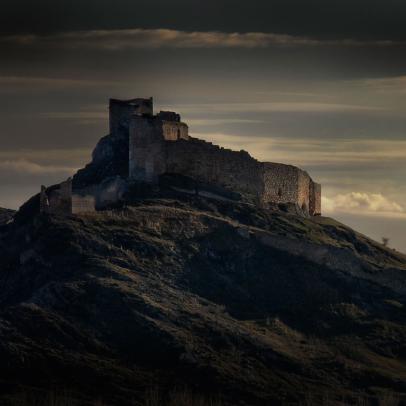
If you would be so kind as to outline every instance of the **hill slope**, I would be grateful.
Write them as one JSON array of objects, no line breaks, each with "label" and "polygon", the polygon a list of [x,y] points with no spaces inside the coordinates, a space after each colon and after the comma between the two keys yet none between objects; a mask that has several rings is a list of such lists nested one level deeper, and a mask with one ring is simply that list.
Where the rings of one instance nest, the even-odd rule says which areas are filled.
[{"label": "hill slope", "polygon": [[12,219],[15,213],[13,210],[0,208],[0,226],[7,223],[8,222]]},{"label": "hill slope", "polygon": [[150,199],[120,210],[70,218],[39,216],[27,223],[10,225],[0,233],[0,357],[3,366],[0,370],[0,386],[3,390],[3,403],[14,404],[21,394],[64,387],[81,404],[100,398],[107,404],[164,404],[169,395],[187,386],[189,392],[218,400],[218,404],[241,405],[286,404],[366,404],[359,402],[399,400],[406,394],[406,257],[380,245],[329,218],[307,219],[284,213],[265,211],[241,204],[200,200]]}]

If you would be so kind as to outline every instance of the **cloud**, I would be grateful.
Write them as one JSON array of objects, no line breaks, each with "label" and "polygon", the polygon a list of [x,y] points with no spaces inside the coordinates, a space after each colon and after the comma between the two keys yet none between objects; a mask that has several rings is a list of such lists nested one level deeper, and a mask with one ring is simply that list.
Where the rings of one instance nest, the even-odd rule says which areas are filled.
[{"label": "cloud", "polygon": [[332,113],[371,112],[384,111],[384,108],[374,106],[347,104],[320,102],[254,102],[250,103],[223,103],[176,105],[176,108],[184,113],[200,113],[203,111],[207,113],[245,113],[249,112],[262,113]]},{"label": "cloud", "polygon": [[17,160],[7,160],[0,163],[0,170],[5,172],[17,174],[38,175],[54,174],[63,175],[69,175],[74,173],[77,168],[68,167],[64,166],[48,165],[41,165],[37,163],[22,159]]},{"label": "cloud", "polygon": [[[11,86],[14,92],[17,86],[26,89],[28,85],[29,87],[46,88],[72,88],[74,87],[79,88],[88,87],[111,86],[117,85],[119,83],[112,81],[88,80],[46,77],[45,77],[16,76],[0,76],[0,85],[5,86]],[[3,88],[0,90],[3,91]]]},{"label": "cloud", "polygon": [[406,140],[400,140],[346,139],[342,138],[316,139],[312,137],[291,139],[276,136],[272,133],[268,136],[256,136],[249,133],[246,136],[211,132],[195,132],[191,126],[191,135],[236,150],[245,149],[256,158],[263,161],[271,161],[282,162],[301,166],[322,167],[342,166],[344,168],[351,164],[369,166],[378,164],[401,163],[406,161]]},{"label": "cloud", "polygon": [[406,93],[406,76],[395,76],[395,77],[367,79],[361,82],[361,84],[365,84],[369,88],[379,92],[380,93],[387,93],[392,95],[398,93],[402,94]]},{"label": "cloud", "polygon": [[74,149],[40,149],[0,150],[0,166],[12,168],[25,167],[29,168],[31,165],[38,166],[43,169],[37,170],[37,172],[49,172],[56,168],[60,168],[68,170],[81,166],[85,163],[88,162],[91,156],[91,150],[78,148]]},{"label": "cloud", "polygon": [[260,120],[247,119],[229,118],[224,118],[219,119],[213,118],[203,118],[199,119],[188,119],[187,122],[190,127],[197,126],[215,126],[227,124],[244,124],[261,123],[264,121]]},{"label": "cloud", "polygon": [[351,192],[343,194],[338,194],[333,197],[328,197],[324,196],[322,199],[322,207],[324,212],[329,213],[342,212],[346,213],[367,214],[375,214],[377,213],[403,217],[406,215],[405,208],[398,203],[388,198],[381,194],[374,194],[363,192]]},{"label": "cloud", "polygon": [[273,46],[344,46],[348,47],[371,46],[385,47],[399,44],[398,42],[388,41],[361,41],[352,39],[336,40],[321,40],[307,37],[282,34],[259,32],[232,33],[216,31],[196,31],[192,32],[169,29],[149,29],[135,28],[133,29],[74,31],[58,33],[50,35],[13,35],[0,39],[0,44],[12,44],[25,47],[31,47],[35,45],[42,45],[60,48],[87,49],[100,49],[113,51],[118,50],[146,48],[243,48],[265,48]]}]

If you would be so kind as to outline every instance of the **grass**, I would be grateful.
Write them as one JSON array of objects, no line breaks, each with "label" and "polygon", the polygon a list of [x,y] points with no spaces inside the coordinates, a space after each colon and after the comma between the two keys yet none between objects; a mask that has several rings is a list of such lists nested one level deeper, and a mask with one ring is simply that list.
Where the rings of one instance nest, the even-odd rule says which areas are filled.
[{"label": "grass", "polygon": [[[86,401],[82,399],[77,398],[67,391],[63,391],[54,390],[44,394],[31,390],[25,390],[20,393],[8,399],[0,399],[1,406],[112,406],[110,402],[106,403],[100,399]],[[176,389],[168,393],[162,393],[158,387],[151,387],[146,390],[143,403],[127,401],[126,405],[143,406],[224,406],[221,400],[215,398],[207,397],[201,394],[196,394],[187,388]]]}]

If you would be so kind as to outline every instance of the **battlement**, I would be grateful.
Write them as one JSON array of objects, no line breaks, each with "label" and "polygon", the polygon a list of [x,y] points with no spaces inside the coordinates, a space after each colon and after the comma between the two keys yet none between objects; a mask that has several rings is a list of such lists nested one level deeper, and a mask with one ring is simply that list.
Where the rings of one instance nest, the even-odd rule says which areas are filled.
[{"label": "battlement", "polygon": [[177,113],[169,111],[161,111],[157,114],[157,118],[163,120],[163,121],[180,122],[181,120],[181,116]]}]

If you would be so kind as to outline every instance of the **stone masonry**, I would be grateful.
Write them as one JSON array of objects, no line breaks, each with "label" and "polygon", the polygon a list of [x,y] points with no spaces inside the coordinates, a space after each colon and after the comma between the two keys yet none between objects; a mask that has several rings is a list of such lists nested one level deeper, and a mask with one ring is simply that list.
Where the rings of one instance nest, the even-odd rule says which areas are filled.
[{"label": "stone masonry", "polygon": [[95,210],[95,199],[93,194],[83,191],[79,191],[72,192],[72,181],[70,177],[68,180],[47,189],[45,186],[41,186],[40,199],[40,213],[50,213],[63,215],[66,214],[75,214],[87,212],[91,212]]},{"label": "stone masonry", "polygon": [[294,166],[277,163],[260,162],[253,158],[245,151],[232,151],[189,136],[187,124],[182,123],[179,115],[172,112],[161,112],[155,115],[149,113],[145,114],[133,114],[129,121],[129,177],[133,181],[158,184],[160,176],[164,174],[176,174],[188,176],[198,181],[220,186],[226,189],[241,192],[248,200],[263,207],[267,207],[276,204],[293,204],[304,214],[321,215],[321,186],[313,181],[306,172]]},{"label": "stone masonry", "polygon": [[[187,177],[195,182],[194,192],[213,198],[223,198],[236,194],[243,200],[265,208],[286,205],[294,205],[299,213],[306,215],[321,215],[321,186],[313,181],[307,172],[295,166],[268,162],[259,162],[244,151],[233,151],[190,136],[187,124],[183,123],[179,114],[164,110],[154,115],[152,98],[144,99],[138,98],[129,100],[110,99],[109,107],[110,119],[110,133],[98,147],[98,160],[93,157],[94,169],[111,165],[119,166],[116,161],[128,167],[128,177],[113,172],[91,183],[78,185],[73,189],[71,179],[49,188],[42,187],[40,197],[40,211],[61,214],[75,214],[102,209],[123,200],[129,183],[143,183],[158,186],[163,175],[171,175]],[[115,159],[116,144],[109,140],[126,140],[120,144],[120,159]],[[193,191],[179,188],[189,194]],[[201,185],[206,185],[204,192]]]}]

